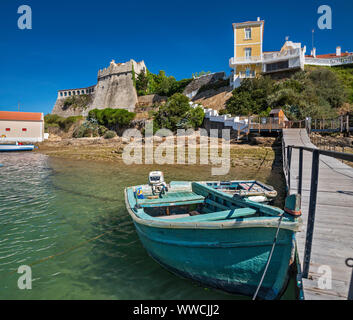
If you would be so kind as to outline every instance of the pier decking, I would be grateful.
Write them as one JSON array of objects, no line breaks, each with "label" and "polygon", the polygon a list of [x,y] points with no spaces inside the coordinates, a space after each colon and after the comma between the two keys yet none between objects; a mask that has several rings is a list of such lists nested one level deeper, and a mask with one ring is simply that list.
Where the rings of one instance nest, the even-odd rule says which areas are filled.
[{"label": "pier decking", "polygon": [[[309,274],[307,279],[303,279],[304,296],[306,300],[334,300],[347,299],[353,270],[346,265],[346,259],[353,258],[353,169],[340,161],[331,157],[321,155],[319,162],[319,178],[314,229]],[[303,264],[306,241],[306,232],[308,224],[308,211],[310,203],[310,195],[313,152],[303,151],[302,195],[303,231],[297,234],[297,247],[301,264]],[[283,136],[284,146],[302,146],[312,148],[316,148],[310,141],[305,129],[283,129]],[[299,150],[292,149],[290,177],[286,177],[290,182],[290,194],[297,193],[298,188],[299,164]],[[326,275],[329,279],[329,270],[333,271],[331,284],[322,277]]]}]

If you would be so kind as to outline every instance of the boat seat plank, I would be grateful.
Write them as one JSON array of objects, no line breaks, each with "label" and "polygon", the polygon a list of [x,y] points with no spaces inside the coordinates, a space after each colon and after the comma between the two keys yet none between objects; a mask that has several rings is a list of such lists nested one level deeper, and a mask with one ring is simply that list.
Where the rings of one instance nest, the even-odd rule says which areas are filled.
[{"label": "boat seat plank", "polygon": [[176,193],[168,193],[161,198],[153,199],[138,199],[137,202],[142,208],[145,207],[160,207],[180,205],[200,204],[204,203],[204,197],[193,192],[180,192]]},{"label": "boat seat plank", "polygon": [[218,212],[211,213],[209,214],[205,214],[194,216],[184,217],[177,219],[172,219],[168,221],[181,222],[193,222],[212,221],[225,220],[229,219],[233,219],[250,216],[256,214],[257,211],[255,209],[247,208],[243,208],[241,209],[237,209]]},{"label": "boat seat plank", "polygon": [[229,210],[229,207],[226,206],[210,199],[206,199],[205,202],[210,205],[218,208],[222,210]]}]

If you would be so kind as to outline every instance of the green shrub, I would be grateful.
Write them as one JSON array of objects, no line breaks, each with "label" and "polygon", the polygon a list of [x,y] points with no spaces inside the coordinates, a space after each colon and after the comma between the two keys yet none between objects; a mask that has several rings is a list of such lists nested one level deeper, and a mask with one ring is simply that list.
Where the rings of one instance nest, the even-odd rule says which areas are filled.
[{"label": "green shrub", "polygon": [[63,109],[65,110],[69,108],[76,109],[87,109],[87,108],[92,102],[92,95],[83,94],[81,95],[77,95],[66,98],[63,103]]},{"label": "green shrub", "polygon": [[84,119],[84,117],[82,116],[70,116],[72,117],[64,118],[60,119],[58,122],[59,126],[62,130],[66,132],[70,129],[73,124],[79,121]]},{"label": "green shrub", "polygon": [[115,131],[110,131],[112,130],[108,131],[104,134],[104,139],[111,139],[116,137],[117,135]]},{"label": "green shrub", "polygon": [[92,120],[91,121],[87,120],[73,132],[73,137],[76,138],[94,137],[98,137],[103,135],[105,134],[107,130],[104,126],[100,126],[96,121]]},{"label": "green shrub", "polygon": [[158,94],[158,95],[170,97],[176,93],[182,93],[187,85],[193,80],[191,79],[185,79],[178,81],[172,76],[167,77],[164,71],[160,71],[157,75],[147,71],[147,73],[141,72],[138,76],[136,82],[136,89],[139,96],[147,95],[152,94]]},{"label": "green shrub", "polygon": [[88,115],[88,121],[93,119],[97,121],[97,123],[106,127],[111,130],[121,129],[127,127],[131,124],[131,121],[135,118],[136,114],[128,111],[124,109],[114,109],[108,108],[103,110],[95,109],[90,111]]},{"label": "green shrub", "polygon": [[190,107],[188,98],[182,94],[177,93],[168,99],[166,104],[160,107],[158,111],[154,115],[154,132],[162,128],[168,129],[174,132],[178,129],[185,129],[192,128],[196,129],[200,127],[204,119],[204,112],[200,107],[195,109]]},{"label": "green shrub", "polygon": [[213,83],[210,83],[202,86],[198,91],[198,93],[199,93],[210,90],[217,90],[224,87],[230,86],[230,80],[228,79],[222,80],[224,79],[220,79]]},{"label": "green shrub", "polygon": [[62,130],[66,132],[70,129],[73,124],[79,121],[84,119],[84,117],[80,116],[73,116],[66,118],[59,116],[55,114],[49,114],[44,117],[45,121],[45,128],[47,129],[50,127],[58,127]]}]

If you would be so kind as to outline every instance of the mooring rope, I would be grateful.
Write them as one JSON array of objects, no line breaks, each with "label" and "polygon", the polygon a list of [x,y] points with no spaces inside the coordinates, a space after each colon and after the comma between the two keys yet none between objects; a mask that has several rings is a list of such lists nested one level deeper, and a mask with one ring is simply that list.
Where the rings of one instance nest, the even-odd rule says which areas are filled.
[{"label": "mooring rope", "polygon": [[280,217],[276,233],[272,247],[269,257],[261,279],[252,300],[256,300],[257,296],[262,285],[265,277],[268,270],[268,268],[272,259],[273,253],[276,245],[279,232],[281,223],[284,216],[284,214],[283,213]]}]

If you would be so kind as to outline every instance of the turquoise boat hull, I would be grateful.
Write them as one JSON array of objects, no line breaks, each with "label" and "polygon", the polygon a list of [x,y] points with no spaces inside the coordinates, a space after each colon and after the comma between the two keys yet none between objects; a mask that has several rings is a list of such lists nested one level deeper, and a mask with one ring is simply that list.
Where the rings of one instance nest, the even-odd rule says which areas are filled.
[{"label": "turquoise boat hull", "polygon": [[[271,249],[276,230],[272,228],[249,229],[205,230],[161,229],[135,223],[136,230],[143,245],[151,257],[163,266],[174,273],[201,283],[205,285],[231,293],[249,296],[254,295],[266,265]],[[258,295],[259,299],[271,300],[280,297],[287,284],[289,266],[294,250],[294,237],[293,232],[281,229],[278,240],[266,277]]]},{"label": "turquoise boat hull", "polygon": [[[280,209],[249,201],[236,199],[231,196],[197,183],[192,184],[193,197],[184,195],[185,203],[193,203],[198,201],[196,196],[205,196],[205,203],[210,203],[212,207],[238,204],[241,208],[231,212],[224,211],[183,218],[175,219],[176,216],[160,218],[152,217],[147,214],[149,208],[156,206],[158,201],[165,201],[169,199],[143,200],[138,200],[134,195],[132,188],[125,189],[125,197],[128,210],[133,220],[138,235],[144,247],[150,256],[171,272],[198,282],[206,286],[222,290],[229,293],[253,297],[259,284],[269,258],[279,224],[279,215],[284,212]],[[295,259],[295,232],[298,231],[299,221],[293,218],[285,217],[282,223],[269,267],[257,297],[258,299],[271,300],[279,298],[286,288],[290,266]],[[178,205],[178,200],[175,195],[170,197],[173,201],[170,206]],[[258,215],[259,211],[274,215],[269,216]],[[233,213],[242,211],[238,216],[244,218],[234,218]],[[251,210],[245,219],[246,210]]]}]

